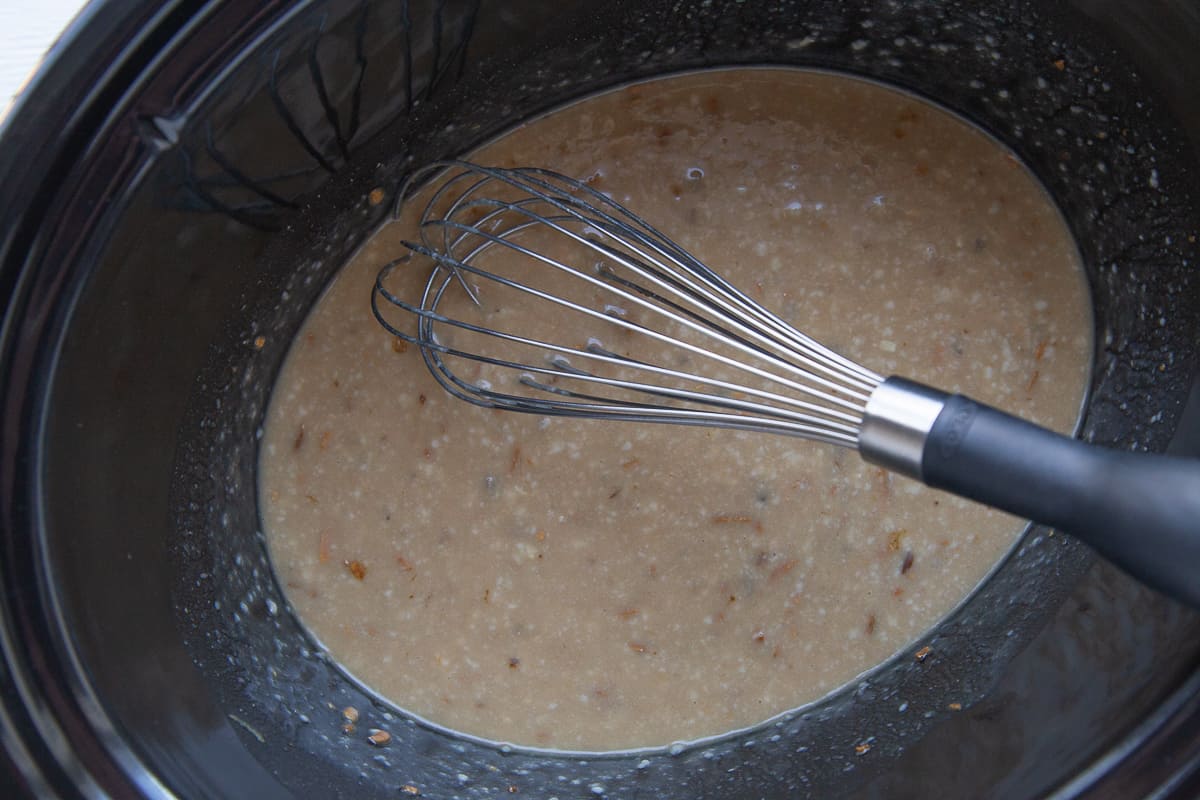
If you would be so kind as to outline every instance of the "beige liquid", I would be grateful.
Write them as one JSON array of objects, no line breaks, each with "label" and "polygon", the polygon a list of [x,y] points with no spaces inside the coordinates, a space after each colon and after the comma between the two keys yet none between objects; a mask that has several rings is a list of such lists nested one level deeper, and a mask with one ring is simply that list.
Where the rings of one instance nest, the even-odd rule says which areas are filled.
[{"label": "beige liquid", "polygon": [[[261,456],[261,509],[273,562],[295,611],[348,671],[408,711],[468,734],[528,746],[592,751],[662,745],[743,728],[823,696],[913,641],[959,603],[1010,548],[1022,522],[865,465],[854,452],[783,437],[717,430],[550,419],[484,410],[451,398],[430,378],[417,350],[400,348],[372,319],[367,302],[375,274],[413,234],[402,222],[383,228],[342,272],[313,312],[295,343],[272,397]],[[744,68],[653,80],[594,97],[522,126],[472,156],[483,164],[544,166],[593,181],[805,332],[881,374],[899,374],[978,398],[1062,432],[1072,429],[1083,395],[1090,357],[1090,309],[1073,242],[1040,186],[1005,150],[960,120],[904,94],[832,74]]]}]

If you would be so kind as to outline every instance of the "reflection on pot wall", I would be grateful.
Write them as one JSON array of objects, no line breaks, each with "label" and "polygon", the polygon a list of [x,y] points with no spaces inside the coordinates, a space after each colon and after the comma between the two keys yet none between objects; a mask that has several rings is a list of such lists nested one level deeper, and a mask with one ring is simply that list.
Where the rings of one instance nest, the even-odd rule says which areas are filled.
[{"label": "reflection on pot wall", "polygon": [[[281,787],[301,795],[394,795],[413,786],[427,796],[479,796],[516,790],[542,796],[765,796],[943,789],[970,796],[1001,780],[1013,793],[1040,792],[1089,757],[1097,743],[1080,734],[1049,765],[1037,758],[1044,715],[1117,725],[1057,694],[1058,709],[1023,708],[1019,693],[997,703],[1015,678],[1061,686],[1048,676],[1123,670],[1127,714],[1140,714],[1195,653],[1195,619],[1106,571],[1088,591],[1088,608],[1064,607],[1047,637],[1018,657],[1088,565],[1082,546],[1035,529],[992,582],[936,632],[838,696],[748,734],[674,751],[592,759],[514,752],[459,739],[405,718],[344,678],[291,617],[266,562],[255,506],[256,441],[268,393],[293,332],[330,276],[388,209],[369,195],[377,187],[388,197],[413,165],[462,152],[516,121],[593,90],[655,73],[720,64],[791,64],[864,74],[926,95],[981,124],[1023,156],[1060,203],[1088,263],[1098,319],[1096,372],[1084,436],[1125,447],[1162,448],[1170,437],[1193,377],[1197,328],[1195,158],[1178,123],[1101,31],[1069,5],[911,2],[652,3],[329,2],[288,9],[265,7],[250,21],[227,9],[174,42],[173,61],[116,111],[115,133],[97,152],[115,160],[122,145],[130,179],[78,230],[89,242],[72,266],[78,297],[62,301],[71,310],[47,410],[43,475],[46,554],[69,642],[104,711],[142,759],[172,774],[168,784],[186,794]],[[1146,620],[1140,654],[1093,650],[1079,643],[1118,628],[1135,614]],[[241,33],[236,52],[196,45],[221,23]],[[343,734],[340,710],[352,704],[361,712],[357,734]],[[389,729],[393,743],[379,750],[364,740],[371,727]],[[1006,763],[990,766],[980,753],[1003,750]],[[1005,720],[1001,734],[972,715]],[[951,691],[969,710],[947,710]],[[912,652],[928,644],[934,654],[919,662]],[[954,742],[939,755],[924,742]],[[1110,624],[1079,625],[1082,613]]]},{"label": "reflection on pot wall", "polygon": [[326,2],[304,8],[285,30],[262,44],[222,82],[222,88],[193,109],[172,118],[154,116],[143,118],[143,134],[176,159],[175,170],[164,171],[163,179],[176,190],[167,201],[184,210],[221,212],[249,226],[276,231],[284,214],[298,209],[300,200],[346,166],[353,152],[396,117],[407,114],[461,74],[477,10],[477,2],[425,4],[366,2],[342,5]]}]

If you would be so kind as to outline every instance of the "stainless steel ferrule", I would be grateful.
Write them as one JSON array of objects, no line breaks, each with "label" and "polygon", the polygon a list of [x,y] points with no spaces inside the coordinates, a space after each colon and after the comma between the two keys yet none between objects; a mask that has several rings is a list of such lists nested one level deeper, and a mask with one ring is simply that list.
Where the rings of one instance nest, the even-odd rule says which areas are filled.
[{"label": "stainless steel ferrule", "polygon": [[922,462],[926,440],[949,395],[936,389],[900,377],[889,377],[875,389],[868,400],[864,417],[858,436],[858,450],[864,460],[923,482]]}]

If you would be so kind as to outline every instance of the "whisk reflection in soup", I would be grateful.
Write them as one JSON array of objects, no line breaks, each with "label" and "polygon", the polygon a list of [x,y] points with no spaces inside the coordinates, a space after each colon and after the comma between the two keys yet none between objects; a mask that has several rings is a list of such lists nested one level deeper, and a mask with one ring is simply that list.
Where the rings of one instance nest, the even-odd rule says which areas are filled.
[{"label": "whisk reflection in soup", "polygon": [[[450,398],[428,373],[417,349],[382,337],[367,303],[375,273],[415,236],[409,216],[380,230],[331,285],[296,340],[271,400],[260,462],[261,509],[273,563],[298,615],[347,670],[411,713],[468,734],[528,746],[590,751],[656,746],[746,727],[826,694],[911,642],[954,607],[1009,549],[1023,523],[873,468],[844,450],[752,433],[541,418],[492,412]],[[1080,408],[1090,355],[1089,307],[1076,251],[1051,201],[1009,152],[958,119],[907,95],[851,78],[793,70],[737,68],[647,81],[584,100],[515,129],[470,157],[502,166],[535,164],[576,176],[633,208],[742,289],[818,340],[884,374],[907,374],[948,390],[962,391],[1051,428],[1069,432]],[[400,275],[418,292],[428,274]]]}]

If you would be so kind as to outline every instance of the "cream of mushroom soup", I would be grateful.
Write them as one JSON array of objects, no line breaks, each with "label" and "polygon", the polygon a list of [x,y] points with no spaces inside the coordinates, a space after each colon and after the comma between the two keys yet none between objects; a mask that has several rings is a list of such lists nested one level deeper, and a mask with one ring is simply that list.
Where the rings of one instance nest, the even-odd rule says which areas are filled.
[{"label": "cream of mushroom soup", "polygon": [[[295,612],[344,669],[408,712],[465,734],[530,747],[596,751],[665,745],[744,728],[826,695],[913,641],[956,606],[998,564],[1024,526],[1020,520],[930,489],[863,463],[856,453],[796,439],[735,431],[543,418],[481,409],[450,397],[429,374],[418,350],[388,336],[372,318],[368,300],[375,275],[415,234],[405,218],[381,228],[335,279],[299,333],[273,392],[260,455],[261,512],[273,565]],[[1012,154],[967,123],[910,95],[834,74],[782,69],[727,69],[655,79],[593,96],[516,128],[470,156],[484,164],[544,166],[585,180],[633,209],[798,328],[881,374],[901,374],[950,391],[960,391],[1056,430],[1071,431],[1084,395],[1091,355],[1091,312],[1076,249],[1053,203]]]}]

